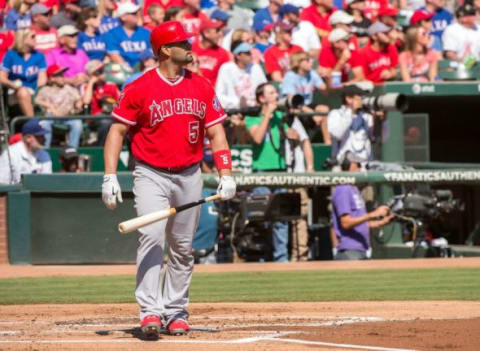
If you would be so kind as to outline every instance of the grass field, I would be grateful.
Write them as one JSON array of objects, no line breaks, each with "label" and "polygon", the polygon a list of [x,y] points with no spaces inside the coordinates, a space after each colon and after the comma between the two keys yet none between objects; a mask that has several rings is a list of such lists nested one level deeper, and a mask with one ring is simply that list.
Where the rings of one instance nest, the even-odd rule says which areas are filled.
[{"label": "grass field", "polygon": [[[191,287],[191,302],[279,302],[302,301],[368,301],[407,300],[480,300],[480,268],[440,268],[436,269],[343,270],[299,271],[271,272],[195,273]],[[65,277],[0,279],[0,304],[75,303],[134,303],[135,276],[98,276],[96,277]]]}]

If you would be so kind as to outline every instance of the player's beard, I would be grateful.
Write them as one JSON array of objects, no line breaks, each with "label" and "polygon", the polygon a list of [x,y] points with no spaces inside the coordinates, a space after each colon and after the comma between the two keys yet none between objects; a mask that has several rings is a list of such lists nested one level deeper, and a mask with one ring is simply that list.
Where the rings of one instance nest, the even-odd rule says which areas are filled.
[{"label": "player's beard", "polygon": [[177,64],[184,65],[186,65],[190,63],[194,60],[193,56],[191,52],[179,53],[174,52],[171,57],[172,61]]}]

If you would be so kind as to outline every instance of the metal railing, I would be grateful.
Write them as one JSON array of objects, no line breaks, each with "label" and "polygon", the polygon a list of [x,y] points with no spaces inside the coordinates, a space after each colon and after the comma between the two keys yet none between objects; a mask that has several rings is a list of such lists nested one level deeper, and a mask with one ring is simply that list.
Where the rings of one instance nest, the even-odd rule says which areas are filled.
[{"label": "metal railing", "polygon": [[97,120],[108,119],[112,118],[108,115],[71,115],[69,116],[59,116],[61,117],[53,116],[18,116],[11,119],[9,127],[12,134],[15,130],[15,126],[20,122],[28,120],[34,118],[41,120],[54,120],[58,121],[71,120],[79,119],[84,120]]}]

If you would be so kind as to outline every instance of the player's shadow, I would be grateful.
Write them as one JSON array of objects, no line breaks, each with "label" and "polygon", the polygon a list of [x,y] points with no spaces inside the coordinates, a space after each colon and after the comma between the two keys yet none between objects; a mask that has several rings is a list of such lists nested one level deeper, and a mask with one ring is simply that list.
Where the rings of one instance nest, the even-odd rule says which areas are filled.
[{"label": "player's shadow", "polygon": [[[160,332],[160,337],[146,337],[138,326],[134,328],[128,329],[106,330],[101,330],[95,331],[95,334],[102,336],[112,335],[119,332],[130,335],[135,338],[144,341],[156,341],[160,339],[162,335],[169,335],[168,331],[162,328]],[[190,328],[190,332],[194,332],[209,333],[211,334],[220,332],[220,330],[205,328]]]}]

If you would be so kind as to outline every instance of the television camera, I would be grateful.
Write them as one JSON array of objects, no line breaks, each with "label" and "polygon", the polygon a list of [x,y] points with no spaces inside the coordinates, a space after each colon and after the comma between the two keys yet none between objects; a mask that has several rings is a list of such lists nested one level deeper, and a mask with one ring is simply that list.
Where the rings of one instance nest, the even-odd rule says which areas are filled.
[{"label": "television camera", "polygon": [[217,205],[219,210],[218,225],[219,233],[221,233],[219,243],[219,250],[229,251],[233,250],[239,258],[249,261],[272,261],[272,223],[276,221],[290,221],[300,218],[300,194],[296,193],[283,193],[260,195],[253,194],[249,192],[240,192],[233,200],[222,202]]},{"label": "television camera", "polygon": [[415,256],[418,249],[421,245],[426,245],[427,249],[426,257],[451,257],[453,254],[451,249],[445,236],[448,236],[452,229],[451,214],[465,209],[464,203],[459,200],[454,198],[450,190],[415,189],[394,197],[387,204],[395,216],[394,220],[403,224],[403,241],[412,243],[415,250],[413,256]]}]

